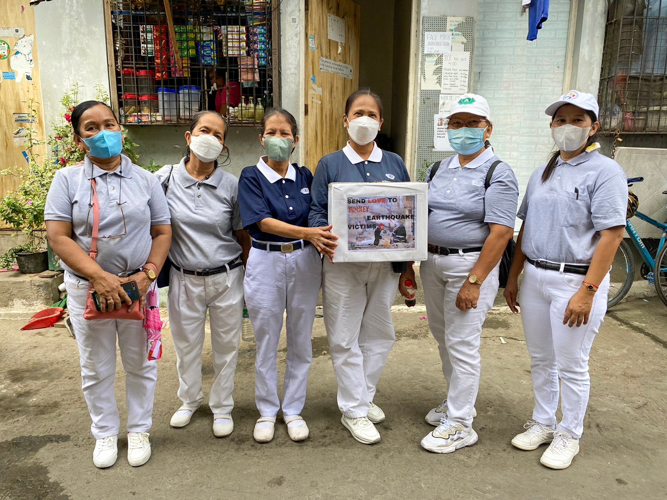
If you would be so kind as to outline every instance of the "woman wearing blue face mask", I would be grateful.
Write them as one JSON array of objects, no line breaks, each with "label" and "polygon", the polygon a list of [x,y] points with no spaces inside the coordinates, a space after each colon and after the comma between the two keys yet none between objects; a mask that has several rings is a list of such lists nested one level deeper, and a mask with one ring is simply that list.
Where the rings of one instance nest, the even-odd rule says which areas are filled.
[{"label": "woman wearing blue face mask", "polygon": [[[273,440],[276,417],[281,406],[289,437],[294,441],[304,441],[309,435],[309,429],[300,414],[305,403],[308,374],[312,359],[311,337],[321,281],[322,263],[319,253],[332,257],[337,237],[330,233],[331,226],[320,228],[308,228],[308,217],[311,199],[310,190],[313,176],[307,168],[289,163],[289,158],[299,141],[296,119],[284,109],[276,108],[264,114],[259,139],[266,152],[256,165],[244,169],[239,180],[239,196],[243,226],[252,236],[252,247],[247,264],[244,285],[246,304],[256,337],[256,404],[260,414],[253,435],[256,442],[265,443]],[[285,311],[288,354],[282,405],[278,393],[277,352]]]},{"label": "woman wearing blue face mask", "polygon": [[[131,466],[143,465],[151,456],[149,437],[157,372],[156,362],[147,360],[147,340],[142,321],[122,319],[83,319],[90,284],[99,295],[102,312],[118,309],[132,302],[121,286],[125,282],[134,281],[143,297],[165,261],[171,241],[170,213],[163,192],[156,178],[121,154],[123,142],[121,130],[112,111],[105,103],[87,100],[73,110],[71,119],[76,145],[87,154],[82,164],[61,169],[55,175],[46,201],[45,216],[48,239],[55,252],[60,256],[65,272],[64,279],[68,296],[68,310],[73,323],[80,355],[83,391],[92,421],[91,431],[97,440],[92,460],[99,469],[112,466],[117,458],[117,438],[120,431],[120,420],[114,393],[114,380],[116,369],[116,342],[119,347],[126,375],[128,459]],[[96,260],[89,256],[93,226],[95,196],[99,210],[99,225]]]},{"label": "woman wearing blue face mask", "polygon": [[[447,127],[449,142],[457,154],[431,166],[427,173],[429,185],[429,208],[428,259],[420,265],[430,329],[439,346],[442,368],[447,384],[446,396],[443,402],[427,414],[426,421],[437,428],[422,440],[421,446],[434,453],[449,453],[477,442],[477,435],[472,428],[473,418],[476,414],[474,407],[479,385],[481,366],[479,351],[482,328],[487,312],[491,309],[499,287],[499,262],[513,232],[518,198],[518,183],[510,166],[500,161],[488,142],[493,130],[488,103],[482,96],[464,93],[452,106]],[[411,268],[409,278],[416,282]]]}]

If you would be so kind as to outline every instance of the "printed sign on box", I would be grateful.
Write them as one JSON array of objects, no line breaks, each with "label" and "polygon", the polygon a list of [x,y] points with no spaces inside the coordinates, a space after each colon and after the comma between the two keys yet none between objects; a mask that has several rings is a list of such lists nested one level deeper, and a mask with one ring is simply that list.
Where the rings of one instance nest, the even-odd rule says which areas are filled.
[{"label": "printed sign on box", "polygon": [[329,223],[333,225],[332,232],[339,237],[339,244],[334,255],[334,262],[393,262],[426,260],[427,256],[428,200],[426,183],[333,183],[329,185]]}]

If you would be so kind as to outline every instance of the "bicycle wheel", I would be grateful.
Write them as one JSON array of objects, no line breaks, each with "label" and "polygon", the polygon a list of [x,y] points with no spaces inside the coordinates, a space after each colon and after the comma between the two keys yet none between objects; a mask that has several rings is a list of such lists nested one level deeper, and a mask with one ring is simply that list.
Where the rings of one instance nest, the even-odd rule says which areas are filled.
[{"label": "bicycle wheel", "polygon": [[630,290],[634,279],[635,271],[635,266],[631,246],[624,240],[620,245],[613,262],[610,277],[610,285],[608,299],[608,310],[619,303],[627,294]]},{"label": "bicycle wheel", "polygon": [[667,305],[667,244],[663,246],[663,247],[656,258],[654,272],[654,281],[657,294],[665,305]]}]

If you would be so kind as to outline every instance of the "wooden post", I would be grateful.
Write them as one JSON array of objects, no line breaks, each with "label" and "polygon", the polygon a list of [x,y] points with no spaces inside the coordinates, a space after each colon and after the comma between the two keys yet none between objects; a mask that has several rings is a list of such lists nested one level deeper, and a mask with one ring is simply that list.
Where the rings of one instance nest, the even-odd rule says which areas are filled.
[{"label": "wooden post", "polygon": [[163,0],[166,13],[167,20],[170,39],[171,39],[171,43],[174,53],[176,64],[179,70],[182,71],[183,68],[179,50],[176,39],[173,19],[170,4],[170,0]]}]

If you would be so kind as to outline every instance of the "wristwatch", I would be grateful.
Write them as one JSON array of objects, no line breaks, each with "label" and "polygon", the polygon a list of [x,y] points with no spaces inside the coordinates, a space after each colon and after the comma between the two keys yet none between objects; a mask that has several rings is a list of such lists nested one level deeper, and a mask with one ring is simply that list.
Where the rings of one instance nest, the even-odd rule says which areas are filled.
[{"label": "wristwatch", "polygon": [[[157,277],[156,267],[152,264],[148,263],[147,264],[146,263],[142,269],[142,270],[147,276],[151,281],[154,281]],[[152,267],[147,267],[147,266],[151,266]]]},{"label": "wristwatch", "polygon": [[478,280],[480,279],[474,274],[470,274],[468,277],[468,281],[472,284],[476,284],[480,285],[484,282],[482,280]]}]

